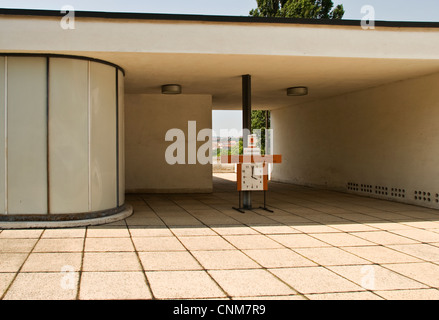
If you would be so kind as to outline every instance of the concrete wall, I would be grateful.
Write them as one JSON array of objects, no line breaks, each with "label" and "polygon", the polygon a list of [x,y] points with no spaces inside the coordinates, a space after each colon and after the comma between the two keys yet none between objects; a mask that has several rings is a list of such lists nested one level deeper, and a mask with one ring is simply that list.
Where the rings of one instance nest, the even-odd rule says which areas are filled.
[{"label": "concrete wall", "polygon": [[[168,130],[175,128],[182,130],[185,134],[186,146],[188,138],[188,121],[196,121],[197,133],[203,129],[212,128],[212,97],[208,95],[170,95],[126,94],[125,100],[126,168],[126,189],[128,193],[138,192],[159,193],[206,192],[212,192],[212,165],[195,164],[180,164],[170,165],[166,162],[165,155],[167,149],[173,142],[164,141]],[[200,146],[205,142],[197,142],[197,151]],[[186,147],[186,160],[189,155]]]},{"label": "concrete wall", "polygon": [[331,98],[272,111],[275,152],[283,155],[284,164],[275,166],[272,180],[322,187],[432,207],[439,207],[439,125],[439,90],[435,89],[439,81],[439,73],[420,78],[403,81]]}]

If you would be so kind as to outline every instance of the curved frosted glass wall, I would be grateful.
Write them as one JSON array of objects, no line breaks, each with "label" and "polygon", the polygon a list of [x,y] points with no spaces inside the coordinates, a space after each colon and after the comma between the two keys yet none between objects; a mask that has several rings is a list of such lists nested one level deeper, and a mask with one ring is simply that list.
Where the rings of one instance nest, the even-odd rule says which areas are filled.
[{"label": "curved frosted glass wall", "polygon": [[120,68],[109,63],[80,57],[61,56],[3,55],[0,59],[0,221],[29,220],[69,220],[100,217],[121,212],[124,208],[124,138],[123,134],[124,104],[123,92],[124,76]]}]

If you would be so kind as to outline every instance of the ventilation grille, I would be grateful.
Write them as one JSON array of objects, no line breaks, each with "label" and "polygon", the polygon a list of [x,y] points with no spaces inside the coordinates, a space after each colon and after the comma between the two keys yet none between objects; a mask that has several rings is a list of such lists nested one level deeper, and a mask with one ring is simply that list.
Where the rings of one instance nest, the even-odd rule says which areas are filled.
[{"label": "ventilation grille", "polygon": [[416,190],[418,191],[414,191],[414,199],[418,201],[426,202],[430,202],[439,203],[439,193],[433,194],[430,192],[426,191],[422,191]]},{"label": "ventilation grille", "polygon": [[375,186],[375,194],[377,195],[388,196],[388,187],[380,186]]},{"label": "ventilation grille", "polygon": [[402,187],[375,185],[357,183],[355,182],[347,182],[347,190],[359,194],[370,195],[374,197],[381,198],[409,203],[416,203],[420,205],[424,205],[430,207],[439,208],[439,192],[435,193],[435,192],[420,190],[416,190],[412,192],[413,189],[408,191],[406,188]]},{"label": "ventilation grille", "polygon": [[359,185],[355,183],[348,182],[348,184],[347,189],[353,191],[359,191]]},{"label": "ventilation grille", "polygon": [[369,193],[373,193],[373,187],[372,185],[362,184],[360,186],[360,191],[362,192]]},{"label": "ventilation grille", "polygon": [[406,198],[406,190],[401,188],[391,188],[391,191],[390,196],[396,198]]},{"label": "ventilation grille", "polygon": [[366,184],[361,184],[350,182],[348,182],[347,187],[348,190],[358,192],[364,193],[373,194],[374,190],[373,191],[374,187],[372,185]]}]

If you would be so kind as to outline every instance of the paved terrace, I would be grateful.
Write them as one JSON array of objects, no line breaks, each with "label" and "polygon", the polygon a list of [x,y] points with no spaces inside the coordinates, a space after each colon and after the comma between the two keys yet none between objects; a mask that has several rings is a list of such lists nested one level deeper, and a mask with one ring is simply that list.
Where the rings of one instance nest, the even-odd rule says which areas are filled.
[{"label": "paved terrace", "polygon": [[[230,208],[238,203],[232,173],[215,176],[215,193],[202,195],[129,195],[128,199],[135,209],[135,215],[125,220],[111,225],[73,229],[41,230],[0,230],[0,299],[293,299],[439,299],[439,212],[434,210],[340,193],[275,183],[271,183],[268,200],[275,213],[256,210],[242,214]],[[262,196],[257,195],[255,200],[258,207]]]}]

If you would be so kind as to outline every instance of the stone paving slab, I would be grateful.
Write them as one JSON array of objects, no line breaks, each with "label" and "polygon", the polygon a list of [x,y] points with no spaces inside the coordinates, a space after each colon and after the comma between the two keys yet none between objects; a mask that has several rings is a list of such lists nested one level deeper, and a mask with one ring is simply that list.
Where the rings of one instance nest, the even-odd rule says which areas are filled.
[{"label": "stone paving slab", "polygon": [[[237,199],[233,178],[228,173],[216,176],[214,193],[206,195],[127,195],[127,200],[134,208],[134,214],[125,220],[101,226],[62,229],[0,230],[0,299],[74,300],[163,299],[301,300],[416,300],[439,299],[439,211],[397,203],[328,191],[283,184],[271,183],[268,202],[274,213],[258,209],[242,214],[232,209]],[[255,194],[255,208],[262,204],[262,197]]]}]

